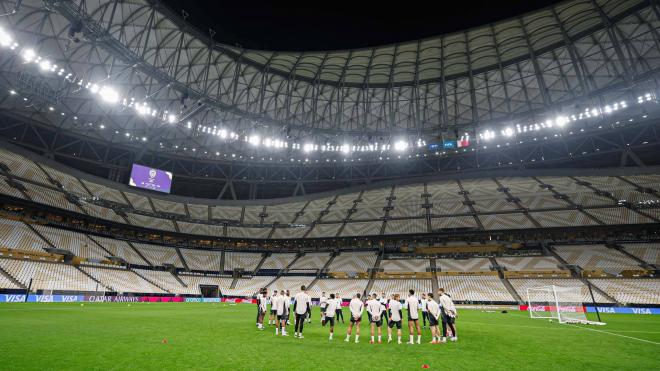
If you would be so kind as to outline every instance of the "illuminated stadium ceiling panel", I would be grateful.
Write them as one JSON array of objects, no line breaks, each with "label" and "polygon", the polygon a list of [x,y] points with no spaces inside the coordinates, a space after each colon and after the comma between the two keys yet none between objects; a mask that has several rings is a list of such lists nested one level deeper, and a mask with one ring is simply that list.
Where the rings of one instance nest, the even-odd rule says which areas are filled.
[{"label": "illuminated stadium ceiling panel", "polygon": [[[212,153],[253,156],[247,138],[254,136],[304,143],[361,145],[376,142],[393,144],[403,136],[412,143],[474,130],[485,127],[500,132],[498,125],[532,124],[615,101],[632,100],[656,88],[655,76],[660,66],[660,14],[655,3],[631,0],[569,1],[528,14],[461,32],[427,39],[356,50],[309,52],[276,52],[251,50],[220,44],[193,28],[157,1],[84,1],[80,2],[24,0],[16,13],[0,19],[0,26],[10,31],[22,48],[29,47],[86,82],[111,86],[123,97],[159,110],[159,115],[175,115],[171,123],[138,115],[124,105],[112,106],[99,101],[88,91],[65,83],[54,75],[46,76],[27,65],[17,52],[0,55],[0,84],[19,93],[13,98],[3,95],[0,104],[3,110],[85,136],[136,147],[140,151],[165,152],[194,157]],[[233,141],[220,140],[220,128],[246,139]],[[1,2],[0,11],[10,14],[16,2]],[[267,158],[271,154],[262,152],[257,156]]]}]

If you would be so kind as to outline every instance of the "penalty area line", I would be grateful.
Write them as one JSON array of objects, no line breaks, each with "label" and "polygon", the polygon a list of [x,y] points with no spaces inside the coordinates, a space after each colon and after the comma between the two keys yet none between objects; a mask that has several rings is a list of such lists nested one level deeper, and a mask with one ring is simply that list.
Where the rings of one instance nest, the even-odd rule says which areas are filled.
[{"label": "penalty area line", "polygon": [[650,343],[656,345],[660,345],[660,343],[648,340],[638,338],[630,336],[615,333],[606,331],[600,330],[584,327],[579,326],[578,328],[591,331],[608,334],[615,336],[617,336],[635,340],[643,342]]}]

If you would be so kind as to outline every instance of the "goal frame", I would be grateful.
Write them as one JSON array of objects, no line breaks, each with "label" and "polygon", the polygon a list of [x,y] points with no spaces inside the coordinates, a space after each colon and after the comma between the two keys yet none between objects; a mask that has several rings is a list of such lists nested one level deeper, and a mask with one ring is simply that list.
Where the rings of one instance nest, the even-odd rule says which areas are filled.
[{"label": "goal frame", "polygon": [[[580,298],[574,298],[566,303],[558,297],[558,289],[568,292],[574,289],[573,293],[578,292],[579,294],[583,288],[579,286],[569,287],[564,287],[553,285],[546,285],[537,287],[527,288],[527,298],[528,310],[530,314],[530,318],[537,319],[554,319],[563,324],[568,323],[604,325],[604,322],[596,321],[589,321],[586,316],[586,308]],[[539,306],[532,299],[532,294],[535,290],[548,295],[547,300],[543,300],[543,311],[536,310]],[[565,307],[571,307],[573,308],[582,307],[581,311],[576,310],[572,311],[561,309]],[[569,313],[583,313],[582,318],[575,318],[578,316],[570,316]]]}]

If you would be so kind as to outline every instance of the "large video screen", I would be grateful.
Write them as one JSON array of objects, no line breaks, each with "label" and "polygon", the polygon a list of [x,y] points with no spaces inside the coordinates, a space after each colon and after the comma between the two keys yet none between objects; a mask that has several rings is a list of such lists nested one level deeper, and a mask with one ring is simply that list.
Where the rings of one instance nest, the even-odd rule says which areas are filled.
[{"label": "large video screen", "polygon": [[134,187],[166,193],[170,193],[173,176],[171,172],[135,164],[133,164],[130,178],[129,185]]}]

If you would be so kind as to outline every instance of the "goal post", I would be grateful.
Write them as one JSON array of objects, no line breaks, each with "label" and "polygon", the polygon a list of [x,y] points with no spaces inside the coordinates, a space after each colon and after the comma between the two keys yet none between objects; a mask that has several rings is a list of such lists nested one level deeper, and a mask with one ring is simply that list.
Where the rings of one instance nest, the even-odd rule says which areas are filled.
[{"label": "goal post", "polygon": [[603,324],[603,322],[589,321],[586,316],[586,308],[583,304],[583,293],[584,287],[565,287],[552,285],[537,287],[527,289],[528,309],[531,318],[538,318],[553,319],[561,323]]}]

